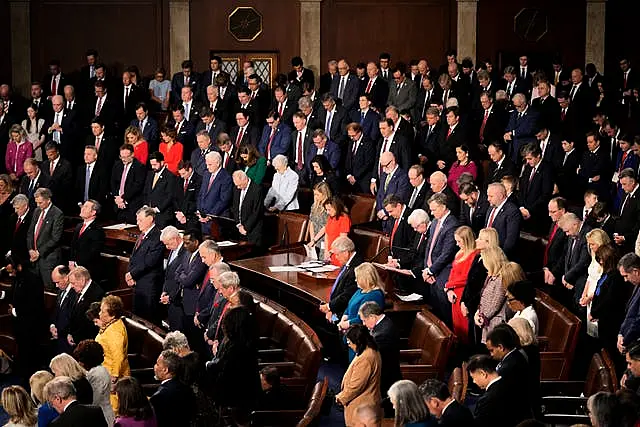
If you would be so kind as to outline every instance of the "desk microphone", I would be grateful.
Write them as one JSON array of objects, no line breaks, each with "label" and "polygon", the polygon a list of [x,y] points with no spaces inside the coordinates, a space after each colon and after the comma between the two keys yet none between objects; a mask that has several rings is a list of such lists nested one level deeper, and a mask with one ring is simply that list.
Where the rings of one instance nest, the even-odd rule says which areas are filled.
[{"label": "desk microphone", "polygon": [[389,251],[390,249],[390,247],[389,246],[385,246],[372,257],[368,260],[368,262],[372,262],[385,251]]}]

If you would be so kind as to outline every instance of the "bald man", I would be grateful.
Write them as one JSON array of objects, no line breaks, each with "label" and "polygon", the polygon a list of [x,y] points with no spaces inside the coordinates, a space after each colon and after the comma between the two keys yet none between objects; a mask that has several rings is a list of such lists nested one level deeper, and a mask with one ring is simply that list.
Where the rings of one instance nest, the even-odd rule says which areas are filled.
[{"label": "bald man", "polygon": [[452,215],[458,218],[460,214],[460,202],[458,197],[452,189],[447,184],[447,177],[442,171],[436,171],[431,174],[429,178],[429,183],[430,189],[425,198],[425,204],[422,208],[429,211],[428,205],[426,202],[432,195],[442,193],[447,197],[447,208],[451,211]]},{"label": "bald man", "polygon": [[65,111],[64,106],[64,98],[60,94],[52,97],[51,101],[53,111],[45,124],[43,130],[46,130],[48,140],[54,141],[57,145],[62,157],[71,160],[80,160],[80,152],[74,152],[78,129],[78,118],[75,110],[69,110]]},{"label": "bald man", "polygon": [[348,113],[357,108],[358,102],[359,86],[359,81],[357,77],[350,72],[350,67],[347,61],[343,59],[338,61],[338,73],[331,83],[331,88],[330,92],[333,97],[346,111]]}]

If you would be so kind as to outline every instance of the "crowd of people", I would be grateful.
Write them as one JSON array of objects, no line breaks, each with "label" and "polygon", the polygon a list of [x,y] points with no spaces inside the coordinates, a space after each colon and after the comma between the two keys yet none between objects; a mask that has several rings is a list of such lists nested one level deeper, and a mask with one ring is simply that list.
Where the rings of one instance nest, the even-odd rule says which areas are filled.
[{"label": "crowd of people", "polygon": [[[33,82],[29,99],[13,95],[9,85],[0,85],[0,252],[6,256],[5,269],[15,280],[10,313],[14,318],[22,371],[31,375],[31,398],[22,387],[5,388],[1,402],[17,425],[73,425],[74,419],[94,419],[96,425],[148,426],[209,425],[225,418],[243,426],[251,409],[285,404],[276,369],[258,371],[256,330],[252,298],[241,290],[240,278],[223,262],[219,246],[209,237],[213,223],[225,216],[223,231],[228,238],[249,240],[260,254],[264,249],[264,213],[294,211],[309,215],[309,232],[305,242],[310,253],[340,268],[328,299],[317,308],[327,319],[327,331],[319,331],[328,355],[349,364],[335,401],[343,407],[346,425],[379,425],[380,407],[400,425],[447,425],[512,426],[540,415],[540,354],[536,343],[540,328],[534,305],[538,286],[583,320],[577,358],[586,366],[590,355],[603,348],[614,358],[625,387],[636,391],[640,356],[640,295],[633,288],[640,285],[639,110],[639,80],[627,59],[620,59],[620,72],[605,78],[593,64],[566,70],[560,58],[533,68],[525,54],[500,74],[490,60],[476,64],[449,51],[444,65],[433,69],[426,59],[393,64],[388,53],[352,69],[346,59],[331,60],[317,90],[314,74],[295,56],[291,71],[264,82],[248,61],[233,81],[219,56],[211,56],[208,72],[197,73],[188,59],[169,82],[160,68],[148,82],[134,65],[115,79],[93,49],[88,51],[86,67],[67,75],[55,59],[42,82]],[[401,379],[398,335],[385,310],[385,287],[378,274],[349,237],[353,227],[345,197],[359,192],[375,196],[375,219],[371,224],[389,235],[388,263],[397,293],[416,293],[457,336],[456,358],[469,360],[468,368],[474,383],[484,392],[472,412],[453,400],[444,384],[431,380],[419,385]],[[105,243],[103,221],[135,223],[140,230],[124,280],[133,290],[133,313],[158,325],[165,319],[172,332],[153,370],[161,385],[148,404],[140,384],[130,376],[122,303],[117,296],[103,296],[106,278],[99,256]],[[618,396],[599,394],[588,400],[594,425],[632,425],[634,399],[624,392]],[[528,258],[518,248],[522,230],[546,240],[541,263],[524,271]],[[50,372],[39,370],[44,362],[37,333],[48,323]],[[61,250],[65,217],[79,216],[68,252]],[[58,292],[53,319],[44,319],[43,289]],[[314,195],[310,209],[301,196],[307,190]]]}]

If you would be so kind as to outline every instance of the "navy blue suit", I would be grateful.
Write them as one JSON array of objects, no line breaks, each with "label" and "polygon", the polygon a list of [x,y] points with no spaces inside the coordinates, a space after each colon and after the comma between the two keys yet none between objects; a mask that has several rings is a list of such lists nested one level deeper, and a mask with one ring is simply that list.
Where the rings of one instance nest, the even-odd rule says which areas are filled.
[{"label": "navy blue suit", "polygon": [[159,313],[158,308],[160,293],[163,282],[163,262],[164,246],[160,240],[161,230],[156,224],[147,234],[134,248],[129,261],[128,271],[135,282],[134,293],[134,314],[142,317],[153,322],[159,321],[158,317]]},{"label": "navy blue suit", "polygon": [[[498,233],[500,246],[508,258],[512,255],[518,241],[521,226],[522,216],[519,209],[514,203],[507,201],[494,216],[491,227],[495,229]],[[490,206],[486,213],[485,226],[489,228],[489,222],[494,208]]]},{"label": "navy blue suit", "polygon": [[291,142],[291,128],[286,124],[280,123],[277,128],[270,147],[270,157],[266,152],[272,129],[268,124],[264,126],[260,140],[258,144],[258,151],[268,159],[273,160],[277,155],[281,154],[287,156]]},{"label": "navy blue suit", "polygon": [[510,152],[512,161],[517,164],[520,164],[520,148],[528,143],[537,141],[535,136],[538,130],[537,127],[539,113],[531,108],[529,108],[524,112],[522,117],[519,117],[520,113],[516,111],[511,113],[507,127],[505,132],[515,132],[515,135],[512,136]]},{"label": "navy blue suit", "polygon": [[168,315],[168,319],[170,330],[183,330],[183,324],[184,312],[182,306],[181,289],[177,281],[177,270],[190,255],[186,248],[182,245],[170,263],[172,253],[170,252],[165,271],[165,279],[162,292],[169,296]]},{"label": "navy blue suit", "polygon": [[380,119],[380,115],[372,109],[368,109],[363,120],[361,110],[356,110],[351,112],[350,117],[350,122],[354,122],[358,123],[362,126],[364,135],[373,141],[377,141],[380,137],[379,123]]},{"label": "navy blue suit", "polygon": [[207,272],[208,268],[201,258],[199,252],[196,252],[192,259],[189,253],[183,260],[181,265],[177,267],[175,280],[182,292],[182,302],[185,315],[189,318],[193,318],[196,310],[196,303],[198,299],[199,288]]},{"label": "navy blue suit", "polygon": [[212,145],[210,145],[210,148],[203,151],[199,148],[192,150],[190,158],[191,162],[194,172],[202,177],[205,173],[207,171],[206,166],[205,157],[208,152],[214,151]]},{"label": "navy blue suit", "polygon": [[[344,85],[342,97],[342,107],[348,112],[355,108],[357,105],[360,83],[357,77],[353,74],[349,74]],[[336,100],[340,99],[338,95],[340,87],[341,76],[338,73],[333,79],[330,92]]]},{"label": "navy blue suit", "polygon": [[[378,189],[376,197],[376,212],[384,209],[383,203],[385,198],[389,195],[394,194],[402,199],[403,203],[407,203],[412,192],[412,188],[409,182],[407,172],[399,167],[397,168],[390,179],[386,190],[384,189],[387,175],[384,171],[378,184]],[[386,221],[382,228],[387,232],[391,232],[393,221]]]},{"label": "navy blue suit", "polygon": [[640,337],[640,293],[639,288],[637,285],[633,292],[632,296],[627,305],[625,318],[618,333],[623,336],[624,341],[623,342],[625,346],[628,346]]},{"label": "navy blue suit", "polygon": [[[142,134],[144,140],[147,141],[150,147],[150,153],[151,149],[156,150],[159,145],[159,127],[157,121],[151,117],[147,117],[147,121],[143,129]],[[131,121],[130,125],[140,129],[141,122],[136,119]]]},{"label": "navy blue suit", "polygon": [[209,280],[203,283],[199,290],[196,302],[196,311],[198,320],[201,325],[206,326],[212,313],[213,307],[213,302],[216,290]]},{"label": "navy blue suit", "polygon": [[[221,168],[217,173],[209,189],[209,182],[211,174],[208,170],[204,173],[200,192],[197,205],[202,216],[209,214],[219,216],[229,216],[229,209],[231,202],[234,187],[232,179],[230,175],[226,170]],[[202,229],[203,233],[209,234],[210,230],[210,222],[206,223],[202,223]]]},{"label": "navy blue suit", "polygon": [[[341,154],[340,149],[336,143],[330,140],[327,140],[324,150],[323,155],[329,162],[329,163],[334,170],[337,170],[338,165],[340,161]],[[306,158],[307,163],[306,167],[310,172],[314,171],[311,165],[311,161],[316,155],[318,150],[316,144],[311,144],[309,147]]]}]

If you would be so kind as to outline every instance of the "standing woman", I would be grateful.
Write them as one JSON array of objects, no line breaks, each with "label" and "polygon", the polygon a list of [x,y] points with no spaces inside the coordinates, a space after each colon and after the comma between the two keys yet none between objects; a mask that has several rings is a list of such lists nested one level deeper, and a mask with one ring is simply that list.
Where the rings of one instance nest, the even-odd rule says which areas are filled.
[{"label": "standing woman", "polygon": [[324,206],[328,216],[325,228],[325,245],[324,260],[331,260],[332,265],[339,265],[334,256],[330,254],[331,246],[334,240],[341,236],[347,236],[350,231],[351,225],[351,220],[348,214],[348,211],[340,198],[336,196],[333,196],[325,202]]},{"label": "standing woman", "polygon": [[485,343],[487,334],[496,325],[506,321],[506,293],[502,283],[501,273],[503,268],[508,262],[508,260],[500,248],[488,248],[482,254],[483,263],[487,271],[487,277],[481,292],[479,305],[474,317],[474,321],[477,326],[482,329],[482,337],[481,342]]},{"label": "standing woman", "polygon": [[[594,338],[598,338],[597,323],[590,320],[591,316],[592,302],[596,288],[603,272],[601,264],[596,259],[596,253],[600,247],[611,244],[611,241],[607,233],[601,229],[597,228],[590,231],[586,234],[586,238],[589,251],[592,258],[588,268],[588,275],[582,295],[580,299],[579,304],[587,309],[586,324],[587,334]],[[585,319],[580,319],[584,321]]]},{"label": "standing woman", "polygon": [[17,386],[9,386],[2,390],[1,397],[1,405],[9,416],[9,422],[4,426],[11,427],[35,427],[38,425],[37,410],[33,401],[24,388],[16,385]]},{"label": "standing woman", "polygon": [[336,396],[336,402],[344,406],[345,423],[347,427],[355,425],[355,416],[357,408],[363,405],[380,408],[381,402],[380,386],[381,366],[381,360],[376,343],[365,326],[356,324],[349,328],[346,335],[347,344],[356,354],[344,375],[341,385],[341,390]]},{"label": "standing woman", "polygon": [[462,314],[461,307],[461,300],[467,281],[471,267],[480,250],[476,249],[474,234],[471,228],[467,226],[461,226],[455,231],[454,236],[457,245],[460,249],[454,259],[448,281],[445,286],[445,291],[452,308],[453,332],[461,343],[467,344],[469,335],[469,322],[467,317]]},{"label": "standing woman", "polygon": [[459,189],[458,178],[464,173],[468,173],[472,175],[475,181],[477,178],[477,168],[475,163],[470,158],[470,154],[468,146],[465,144],[460,144],[455,148],[457,160],[452,164],[448,174],[447,185],[459,196]]},{"label": "standing woman", "polygon": [[260,155],[260,154],[254,144],[242,144],[239,149],[239,168],[244,171],[250,179],[259,185],[261,185],[266,172],[266,158]]},{"label": "standing woman", "polygon": [[[103,297],[100,307],[99,318],[101,327],[95,340],[102,345],[104,352],[104,360],[103,365],[107,370],[111,376],[111,381],[114,385],[119,378],[130,375],[130,369],[127,356],[128,354],[128,338],[126,329],[124,323],[121,318],[123,314],[123,304],[121,298],[111,295]],[[111,398],[111,402],[113,409],[117,411],[117,397],[112,391]]]},{"label": "standing woman", "polygon": [[182,160],[183,154],[183,146],[177,139],[177,134],[174,128],[164,128],[161,131],[161,140],[164,141],[160,143],[159,150],[164,156],[165,162],[167,169],[177,176],[178,166],[179,162]]},{"label": "standing woman", "polygon": [[148,398],[144,394],[142,387],[136,379],[131,377],[124,377],[119,379],[115,386],[116,395],[120,404],[115,421],[115,427],[157,427],[157,422],[154,413]]},{"label": "standing woman", "polygon": [[32,144],[27,141],[27,136],[25,130],[19,125],[15,124],[11,126],[9,133],[10,137],[6,150],[5,161],[5,168],[11,179],[16,185],[20,179],[24,174],[24,161],[27,159],[32,157],[33,151]]},{"label": "standing woman", "polygon": [[102,365],[104,360],[104,351],[101,345],[97,341],[87,339],[80,342],[74,351],[73,356],[83,368],[87,370],[87,378],[93,389],[93,405],[100,407],[102,410],[108,426],[113,425],[114,417],[114,412],[110,400],[112,385],[111,377],[106,368]]},{"label": "standing woman", "polygon": [[329,186],[333,194],[339,194],[340,184],[335,172],[327,159],[324,155],[315,155],[310,162],[312,170],[310,178],[310,182],[312,189],[317,183],[326,182]]},{"label": "standing woman", "polygon": [[29,380],[30,393],[31,397],[37,406],[38,427],[48,427],[53,420],[58,417],[58,413],[49,403],[43,393],[45,385],[55,377],[48,371],[42,370],[34,373]]},{"label": "standing woman", "polygon": [[171,81],[166,79],[165,78],[165,70],[162,68],[157,68],[154,74],[154,79],[150,81],[149,86],[149,94],[152,100],[156,102],[159,106],[162,111],[167,110],[169,105],[171,85]]},{"label": "standing woman", "polygon": [[142,135],[138,127],[134,126],[129,126],[125,132],[125,144],[131,144],[134,148],[134,157],[144,165],[146,165],[148,160],[149,152],[149,146],[148,142],[144,140]]},{"label": "standing woman", "polygon": [[42,147],[45,142],[45,135],[41,132],[45,122],[43,118],[37,118],[38,108],[34,103],[27,108],[27,118],[22,121],[22,127],[27,136],[27,141],[31,143],[34,157],[40,163],[43,159]]},{"label": "standing woman", "polygon": [[327,221],[328,215],[324,205],[327,200],[331,197],[331,191],[327,183],[322,182],[317,184],[316,184],[313,190],[314,200],[310,211],[309,220],[309,242],[307,245],[309,249],[313,249],[317,252],[318,258],[322,258],[324,256],[325,240],[325,228]]},{"label": "standing woman", "polygon": [[87,372],[73,357],[66,353],[60,353],[51,360],[49,367],[55,376],[56,377],[65,376],[70,378],[76,390],[76,396],[78,403],[90,405],[93,403],[93,390],[87,378]]}]

